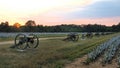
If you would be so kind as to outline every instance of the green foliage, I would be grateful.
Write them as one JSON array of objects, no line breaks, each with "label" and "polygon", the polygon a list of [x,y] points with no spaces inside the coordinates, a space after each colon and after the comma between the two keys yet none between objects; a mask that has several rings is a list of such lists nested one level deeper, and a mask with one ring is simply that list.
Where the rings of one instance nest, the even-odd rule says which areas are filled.
[{"label": "green foliage", "polygon": [[116,32],[120,31],[120,23],[116,25],[108,26],[96,24],[81,25],[76,25],[72,24],[68,25],[64,24],[60,25],[50,26],[36,25],[35,21],[31,20],[29,20],[24,24],[26,25],[24,25],[19,28],[13,27],[15,26],[11,26],[10,27],[9,22],[5,21],[7,22],[1,22],[0,27],[0,32]]}]

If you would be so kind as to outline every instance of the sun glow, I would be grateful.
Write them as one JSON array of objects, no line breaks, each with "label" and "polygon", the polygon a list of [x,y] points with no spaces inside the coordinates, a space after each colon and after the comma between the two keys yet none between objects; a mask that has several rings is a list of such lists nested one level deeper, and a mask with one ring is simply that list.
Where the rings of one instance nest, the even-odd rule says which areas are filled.
[{"label": "sun glow", "polygon": [[20,28],[21,25],[19,23],[15,23],[13,26],[16,28]]}]

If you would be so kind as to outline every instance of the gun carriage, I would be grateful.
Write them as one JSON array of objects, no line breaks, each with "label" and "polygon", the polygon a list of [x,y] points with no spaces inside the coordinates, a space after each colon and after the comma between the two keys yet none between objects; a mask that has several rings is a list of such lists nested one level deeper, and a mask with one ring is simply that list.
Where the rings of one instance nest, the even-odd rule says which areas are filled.
[{"label": "gun carriage", "polygon": [[19,48],[17,49],[23,50],[27,48],[37,48],[39,44],[39,40],[37,36],[34,34],[24,35],[26,34],[18,34],[15,38],[15,43],[14,47]]},{"label": "gun carriage", "polygon": [[71,33],[66,36],[68,37],[64,39],[64,41],[68,40],[69,41],[78,41],[79,39],[79,35],[76,33]]}]

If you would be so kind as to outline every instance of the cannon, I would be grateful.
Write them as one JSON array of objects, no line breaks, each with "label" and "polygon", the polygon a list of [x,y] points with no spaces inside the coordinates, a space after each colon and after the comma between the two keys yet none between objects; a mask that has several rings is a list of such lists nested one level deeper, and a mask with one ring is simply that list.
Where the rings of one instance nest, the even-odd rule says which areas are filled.
[{"label": "cannon", "polygon": [[63,40],[66,41],[66,40],[69,41],[78,41],[79,37],[80,36],[76,33],[71,33],[66,36],[68,37]]},{"label": "cannon", "polygon": [[84,40],[85,38],[85,34],[83,32],[81,35],[81,39]]},{"label": "cannon", "polygon": [[37,48],[39,44],[39,38],[34,34],[24,35],[26,34],[20,34],[16,35],[15,39],[14,42],[15,40],[14,46],[10,47],[12,48],[16,48],[22,50],[26,49],[27,48]]},{"label": "cannon", "polygon": [[93,33],[92,32],[88,32],[86,35],[87,38],[92,38],[93,37]]},{"label": "cannon", "polygon": [[98,33],[97,31],[94,35],[94,36],[99,37],[100,35],[99,31]]}]

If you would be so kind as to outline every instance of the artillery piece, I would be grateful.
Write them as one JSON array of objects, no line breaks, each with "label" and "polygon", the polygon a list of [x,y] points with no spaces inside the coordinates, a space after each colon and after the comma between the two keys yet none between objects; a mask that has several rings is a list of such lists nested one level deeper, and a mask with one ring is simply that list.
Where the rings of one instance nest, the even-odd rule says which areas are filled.
[{"label": "artillery piece", "polygon": [[65,41],[78,41],[79,37],[80,36],[76,33],[71,33],[66,36],[68,37],[63,40]]},{"label": "artillery piece", "polygon": [[27,35],[23,34],[18,34],[15,38],[14,42],[15,40],[15,45],[10,48],[16,48],[22,50],[26,49],[27,47],[31,48],[35,48],[38,47],[39,41],[38,37],[36,35],[32,34]]},{"label": "artillery piece", "polygon": [[86,34],[87,39],[88,38],[92,38],[93,37],[93,33],[90,32]]},{"label": "artillery piece", "polygon": [[100,35],[99,31],[98,33],[97,31],[94,35],[94,36],[99,37]]}]

